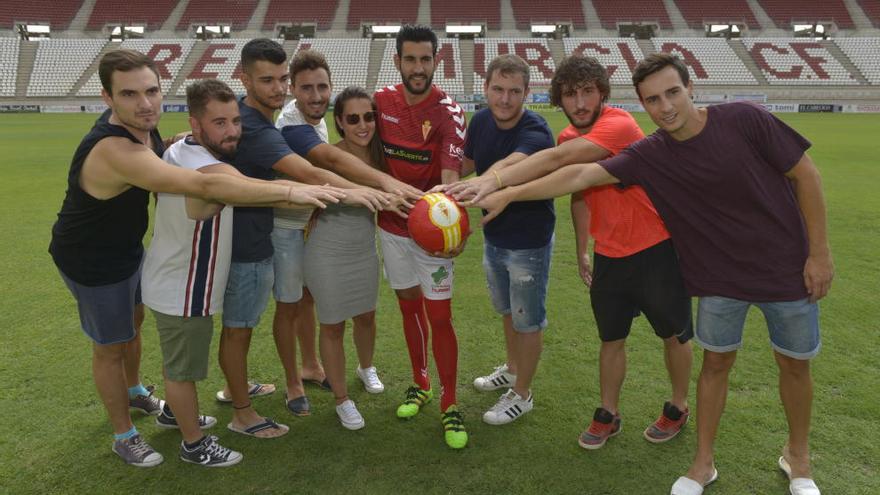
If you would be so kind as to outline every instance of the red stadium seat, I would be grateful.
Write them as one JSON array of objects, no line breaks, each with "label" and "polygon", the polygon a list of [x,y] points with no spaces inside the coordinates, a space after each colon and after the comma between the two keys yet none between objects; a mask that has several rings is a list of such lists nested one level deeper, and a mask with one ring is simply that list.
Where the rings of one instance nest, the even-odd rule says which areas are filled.
[{"label": "red stadium seat", "polygon": [[101,30],[105,25],[118,23],[133,24],[144,24],[147,30],[155,30],[159,29],[177,4],[177,0],[127,0],[124,4],[116,0],[97,0],[87,24],[87,30]]},{"label": "red stadium seat", "polygon": [[245,29],[251,17],[258,2],[257,0],[190,0],[177,25],[177,30],[185,30],[195,23],[230,25],[233,30],[241,30]]},{"label": "red stadium seat", "polygon": [[582,5],[580,0],[546,0],[539,2],[532,0],[511,0],[512,7],[517,29],[529,29],[530,25],[536,23],[545,23],[552,24],[560,22],[571,22],[575,29],[586,29]]},{"label": "red stadium seat", "polygon": [[326,30],[330,28],[338,6],[338,0],[326,0],[318,2],[311,0],[271,0],[266,13],[263,24],[263,30],[269,31],[274,30],[278,23],[288,23],[295,24],[302,23],[315,23],[318,30]]},{"label": "red stadium seat", "polygon": [[746,0],[675,0],[677,7],[691,28],[702,30],[707,23],[743,23],[751,29],[760,29],[759,24]]},{"label": "red stadium seat", "polygon": [[761,6],[779,28],[788,29],[795,23],[805,23],[827,21],[834,21],[842,29],[854,29],[854,24],[851,17],[842,0],[828,0],[808,2],[801,0],[758,0]]},{"label": "red stadium seat", "polygon": [[62,30],[66,29],[82,5],[83,0],[30,0],[26,1],[6,1],[0,2],[0,29],[13,29],[16,23],[49,24],[53,30]]},{"label": "red stadium seat", "polygon": [[490,0],[478,2],[471,0],[444,0],[444,1],[431,1],[431,12],[432,24],[439,30],[449,23],[486,23],[487,29],[496,30],[500,29],[501,21],[501,9],[499,0]]},{"label": "red stadium seat", "polygon": [[616,29],[619,23],[642,23],[657,22],[662,29],[671,29],[672,25],[662,0],[634,0],[623,2],[616,0],[592,0],[603,27],[607,29]]},{"label": "red stadium seat", "polygon": [[387,0],[351,0],[349,10],[347,25],[348,30],[358,30],[363,23],[374,23],[381,24],[404,23],[414,24],[418,16],[419,0],[397,0],[393,2],[394,7],[389,9]]}]

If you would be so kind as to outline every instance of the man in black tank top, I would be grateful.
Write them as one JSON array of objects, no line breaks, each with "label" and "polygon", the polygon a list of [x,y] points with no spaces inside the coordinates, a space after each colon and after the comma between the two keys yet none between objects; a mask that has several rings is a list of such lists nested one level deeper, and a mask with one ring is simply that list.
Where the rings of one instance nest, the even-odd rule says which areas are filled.
[{"label": "man in black tank top", "polygon": [[118,50],[104,55],[99,67],[103,99],[110,108],[96,123],[80,144],[71,162],[66,195],[53,230],[49,250],[66,284],[77,301],[83,331],[93,340],[93,377],[115,433],[114,451],[130,464],[141,467],[157,466],[164,458],[143,441],[132,424],[129,412],[129,389],[140,399],[131,405],[151,414],[159,414],[162,405],[138,381],[140,354],[139,326],[143,319],[139,290],[142,239],[147,229],[149,191],[183,194],[226,204],[281,206],[285,207],[324,206],[324,202],[336,202],[345,195],[338,189],[320,186],[304,186],[290,182],[262,182],[245,179],[235,172],[228,174],[203,174],[167,164],[160,159],[164,145],[156,129],[161,112],[162,96],[156,66],[151,59],[136,51]]}]

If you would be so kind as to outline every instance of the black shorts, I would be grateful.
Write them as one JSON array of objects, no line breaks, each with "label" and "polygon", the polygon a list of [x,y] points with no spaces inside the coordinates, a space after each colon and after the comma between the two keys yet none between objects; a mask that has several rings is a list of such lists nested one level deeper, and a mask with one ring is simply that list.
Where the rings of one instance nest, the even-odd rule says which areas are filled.
[{"label": "black shorts", "polygon": [[591,304],[601,340],[607,342],[625,339],[629,334],[633,318],[641,311],[651,324],[657,336],[665,339],[675,335],[682,344],[693,338],[693,323],[691,301],[685,290],[676,253],[670,239],[639,252],[623,258],[608,257],[595,253],[592,285],[590,290]]}]

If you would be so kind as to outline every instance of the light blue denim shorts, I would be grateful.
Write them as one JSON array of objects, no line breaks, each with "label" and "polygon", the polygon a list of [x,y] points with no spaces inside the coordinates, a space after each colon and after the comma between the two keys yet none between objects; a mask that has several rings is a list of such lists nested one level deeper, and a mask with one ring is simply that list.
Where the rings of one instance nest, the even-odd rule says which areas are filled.
[{"label": "light blue denim shorts", "polygon": [[274,279],[273,266],[273,256],[257,262],[231,262],[223,308],[223,325],[232,328],[253,328],[257,326],[263,313],[267,306]]},{"label": "light blue denim shorts", "polygon": [[720,353],[738,350],[742,345],[744,323],[749,307],[753,305],[758,307],[764,314],[772,347],[781,354],[796,359],[807,360],[817,355],[821,346],[818,318],[819,312],[817,303],[811,303],[808,299],[780,302],[758,302],[754,303],[725,297],[714,296],[699,298],[695,339],[704,349]]},{"label": "light blue denim shorts", "polygon": [[546,317],[546,298],[553,244],[553,239],[543,247],[528,249],[508,249],[497,247],[485,241],[483,264],[486,274],[488,288],[493,306],[498,313],[504,315],[511,315],[514,329],[518,332],[525,333],[540,331],[546,328],[548,324]]},{"label": "light blue denim shorts", "polygon": [[304,229],[283,228],[274,226],[271,237],[274,253],[273,257],[274,271],[274,284],[273,293],[276,301],[284,303],[296,303],[303,297],[303,289],[304,273],[303,268],[304,246]]}]

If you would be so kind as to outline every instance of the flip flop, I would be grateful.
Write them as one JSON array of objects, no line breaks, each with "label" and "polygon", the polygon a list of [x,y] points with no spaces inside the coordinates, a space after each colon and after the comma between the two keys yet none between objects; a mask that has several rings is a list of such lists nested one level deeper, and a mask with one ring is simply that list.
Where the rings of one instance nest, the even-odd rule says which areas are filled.
[{"label": "flip flop", "polygon": [[303,379],[303,382],[311,384],[317,386],[326,391],[332,391],[330,384],[326,377],[323,381],[319,381],[316,379]]},{"label": "flip flop", "polygon": [[270,429],[275,429],[281,431],[283,431],[285,435],[290,429],[285,425],[276,423],[270,418],[264,417],[262,422],[243,429],[237,427],[232,423],[228,423],[227,428],[231,431],[260,439],[271,438],[279,438],[277,437],[261,437],[256,435],[258,432]]},{"label": "flip flop", "polygon": [[[250,398],[253,398],[268,395],[274,393],[276,389],[274,385],[270,384],[250,383],[248,393]],[[215,396],[217,401],[223,403],[231,403],[233,400],[225,395],[224,390],[219,390]]]},{"label": "flip flop", "polygon": [[790,465],[784,456],[780,456],[778,460],[779,467],[784,473],[790,481],[789,491],[791,495],[820,495],[820,491],[813,479],[807,478],[791,478],[791,469]]},{"label": "flip flop", "polygon": [[697,481],[684,476],[678,478],[671,488],[670,495],[702,495],[705,487],[714,482],[718,479],[718,473],[717,469],[713,468],[713,473],[709,480],[705,484],[701,484]]},{"label": "flip flop", "polygon": [[299,397],[292,399],[286,401],[286,405],[288,409],[294,416],[301,417],[310,416],[310,404],[307,397],[304,395]]}]

